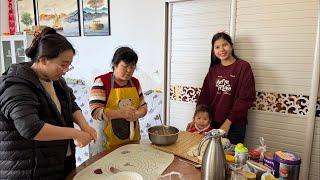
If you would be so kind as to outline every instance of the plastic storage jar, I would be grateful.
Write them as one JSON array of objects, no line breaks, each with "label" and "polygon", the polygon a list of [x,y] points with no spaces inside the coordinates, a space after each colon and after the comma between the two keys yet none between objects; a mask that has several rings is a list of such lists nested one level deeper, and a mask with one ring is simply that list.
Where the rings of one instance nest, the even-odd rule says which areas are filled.
[{"label": "plastic storage jar", "polygon": [[274,174],[276,178],[278,178],[288,180],[297,180],[299,179],[299,175],[301,160],[300,156],[297,155],[291,152],[285,151],[276,151],[274,154],[273,160],[274,162]]}]

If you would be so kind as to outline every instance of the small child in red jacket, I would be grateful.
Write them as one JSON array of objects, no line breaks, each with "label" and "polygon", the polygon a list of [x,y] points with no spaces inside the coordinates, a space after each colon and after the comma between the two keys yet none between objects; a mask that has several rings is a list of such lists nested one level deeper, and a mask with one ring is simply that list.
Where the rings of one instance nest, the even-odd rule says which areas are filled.
[{"label": "small child in red jacket", "polygon": [[212,129],[210,125],[212,120],[212,117],[211,112],[208,106],[204,105],[201,105],[197,106],[195,111],[194,114],[193,119],[194,125],[189,128],[188,129],[189,132],[195,133],[204,134]]}]

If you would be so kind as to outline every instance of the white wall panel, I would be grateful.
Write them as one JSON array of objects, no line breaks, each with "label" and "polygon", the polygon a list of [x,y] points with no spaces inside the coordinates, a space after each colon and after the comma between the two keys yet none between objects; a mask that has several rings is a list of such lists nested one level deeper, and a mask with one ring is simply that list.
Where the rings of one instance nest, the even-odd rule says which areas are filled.
[{"label": "white wall panel", "polygon": [[[210,63],[211,41],[213,35],[218,31],[229,31],[231,0],[195,0],[193,1],[184,1],[171,3],[172,10],[170,19],[171,27],[170,31],[171,33],[169,42],[171,47],[169,50],[170,77],[169,81],[171,86],[180,85],[178,86],[201,87],[205,76],[208,71]],[[181,129],[185,129],[187,124],[192,118],[194,110],[195,104],[186,102],[169,101],[169,123]]]},{"label": "white wall panel", "polygon": [[[249,147],[254,148],[259,145],[259,137],[263,137],[267,146],[267,149],[273,151],[283,150],[287,150],[298,154],[303,157],[304,152],[306,128],[305,127],[307,120],[304,116],[291,115],[278,113],[273,113],[257,111],[250,111],[248,118],[249,120],[246,133],[246,137],[245,142]],[[305,166],[302,161],[300,173],[305,170]],[[306,180],[306,178],[299,177]]]},{"label": "white wall panel", "polygon": [[320,117],[317,117],[315,121],[314,137],[313,142],[312,153],[311,157],[311,161],[309,177],[310,180],[319,180],[320,176],[319,177],[320,163]]},{"label": "white wall panel", "polygon": [[[170,106],[173,108],[170,108],[170,117],[168,120],[169,124],[172,126],[174,126],[181,130],[185,130],[188,122],[189,122],[192,120],[194,109],[195,111],[195,105],[194,103],[190,103],[174,101],[170,101]],[[175,108],[178,107],[180,108]]]},{"label": "white wall panel", "polygon": [[[316,117],[315,121],[314,132],[313,140],[311,157],[309,173],[309,179],[312,180],[319,180],[320,178],[319,172],[320,168],[320,117]],[[320,100],[320,88],[319,86],[318,95],[318,100]],[[320,106],[320,104],[317,105]],[[319,80],[320,82],[320,79]]]},{"label": "white wall panel", "polygon": [[[254,7],[258,5],[261,6],[266,6],[279,5],[292,4],[299,3],[303,3],[306,1],[304,0],[280,0],[282,1],[274,0],[263,1],[257,0],[242,0],[240,5],[239,3],[237,6],[238,7]],[[314,1],[318,1],[316,0],[311,0]]]},{"label": "white wall panel", "polygon": [[229,31],[230,11],[230,0],[227,1],[223,0],[199,0],[195,1],[188,1],[172,3],[171,30],[171,38],[170,42],[171,46],[170,53],[171,54],[170,61],[171,70],[170,75],[171,79],[170,80],[171,85],[183,85],[201,87],[204,77],[208,70],[210,62],[211,40],[214,33],[221,30]]},{"label": "white wall panel", "polygon": [[[242,58],[250,62],[255,73],[258,72],[259,76],[256,77],[258,91],[264,91],[272,89],[278,90],[285,89],[289,86],[295,87],[290,89],[292,93],[308,95],[310,92],[311,78],[312,66],[314,55],[314,47],[316,34],[317,16],[319,1],[312,0],[306,1],[297,0],[275,1],[263,0],[259,1],[251,0],[238,0],[237,3],[236,29],[235,48],[238,55]],[[290,75],[299,72],[305,72],[288,78],[288,71]],[[269,73],[262,74],[260,71],[268,71]],[[278,74],[277,78],[273,75]]]},{"label": "white wall panel", "polygon": [[[314,56],[317,28],[317,23],[319,7],[319,1],[313,0],[304,1],[300,0],[285,0],[281,1],[271,0],[238,0],[237,5],[235,46],[236,52],[243,59],[248,60],[252,67],[254,72],[256,83],[256,90],[260,92],[271,92],[286,93],[298,95],[310,95]],[[307,121],[306,116],[284,114],[278,113],[269,113],[261,111],[251,111],[249,117],[249,124],[247,128],[247,132],[246,141],[248,145],[253,146],[258,144],[258,137],[263,136],[272,150],[287,150],[295,152],[304,157],[306,133]],[[306,171],[305,160],[304,158],[301,169],[301,174]],[[311,164],[316,165],[318,161],[311,161]],[[309,179],[304,177],[299,177],[303,179]]]},{"label": "white wall panel", "polygon": [[[294,96],[304,95],[307,99],[310,93],[314,56],[317,28],[317,23],[319,7],[319,0],[236,0],[234,44],[236,55],[250,63],[254,72],[256,83],[257,92],[288,94]],[[169,54],[170,68],[170,85],[200,87],[207,72],[210,61],[211,39],[213,34],[222,30],[229,32],[231,1],[213,0],[192,0],[171,3],[172,10],[171,19],[171,33]],[[256,147],[259,142],[259,137],[263,136],[270,150],[287,150],[295,152],[304,157],[306,134],[307,134],[306,125],[308,121],[307,116],[303,115],[274,112],[267,112],[259,110],[251,110],[248,115],[249,123],[247,129],[246,143],[251,147]],[[169,107],[170,124],[175,125],[180,128],[184,129],[187,122],[191,120],[192,115],[195,104],[170,100]],[[309,179],[319,179],[320,146],[319,117],[316,121],[317,126],[315,130]],[[307,170],[303,160],[300,174]]]}]

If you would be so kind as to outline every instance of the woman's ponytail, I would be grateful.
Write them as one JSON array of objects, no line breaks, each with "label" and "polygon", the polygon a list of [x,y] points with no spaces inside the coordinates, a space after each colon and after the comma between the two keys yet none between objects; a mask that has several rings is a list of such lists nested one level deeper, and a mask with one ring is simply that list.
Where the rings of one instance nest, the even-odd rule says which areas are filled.
[{"label": "woman's ponytail", "polygon": [[34,62],[38,61],[40,57],[46,57],[50,59],[57,57],[59,54],[66,50],[72,50],[75,55],[75,51],[73,47],[69,41],[63,36],[57,33],[55,29],[49,27],[45,27],[41,32],[41,33],[36,36],[33,40],[30,46],[25,51],[26,56],[30,58]]}]

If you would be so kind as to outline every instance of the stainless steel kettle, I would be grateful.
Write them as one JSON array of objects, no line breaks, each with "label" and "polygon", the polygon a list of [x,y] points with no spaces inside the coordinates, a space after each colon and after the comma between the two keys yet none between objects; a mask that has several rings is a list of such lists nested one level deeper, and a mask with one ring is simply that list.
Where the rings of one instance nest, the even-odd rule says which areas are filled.
[{"label": "stainless steel kettle", "polygon": [[208,133],[200,142],[198,148],[198,154],[200,155],[203,144],[207,141],[209,141],[203,156],[202,161],[201,179],[204,180],[224,180],[226,175],[225,172],[225,167],[226,163],[225,156],[221,140],[221,138],[225,133],[223,130],[219,129],[214,129]]}]

